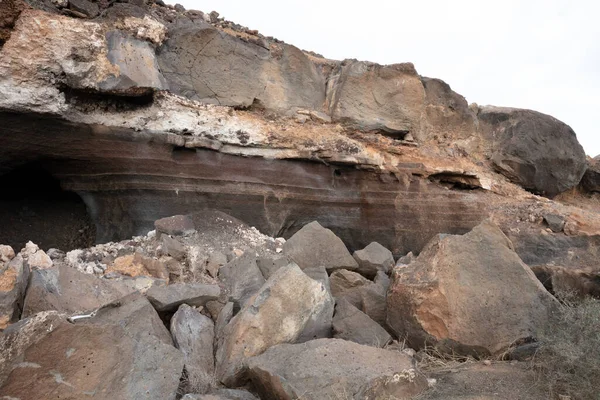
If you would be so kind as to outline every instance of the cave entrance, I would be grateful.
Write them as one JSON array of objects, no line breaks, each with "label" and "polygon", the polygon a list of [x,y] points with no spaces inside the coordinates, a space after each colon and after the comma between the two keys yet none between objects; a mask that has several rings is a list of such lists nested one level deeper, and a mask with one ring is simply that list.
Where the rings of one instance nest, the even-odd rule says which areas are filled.
[{"label": "cave entrance", "polygon": [[84,202],[76,193],[65,191],[61,188],[60,183],[42,164],[36,162],[20,167],[0,176],[0,244],[8,244],[17,252],[30,240],[43,249],[56,248],[66,251],[93,245],[95,241],[95,229]]}]

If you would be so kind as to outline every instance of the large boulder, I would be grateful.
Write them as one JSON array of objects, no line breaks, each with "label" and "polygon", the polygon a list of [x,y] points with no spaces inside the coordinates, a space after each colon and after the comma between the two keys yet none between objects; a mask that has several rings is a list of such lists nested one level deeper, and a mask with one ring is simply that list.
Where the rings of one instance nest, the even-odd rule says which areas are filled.
[{"label": "large boulder", "polygon": [[345,300],[337,301],[333,323],[334,337],[340,339],[347,340],[365,345],[377,347],[383,347],[393,340],[385,329],[367,315]]},{"label": "large boulder", "polygon": [[220,381],[227,386],[233,386],[241,383],[245,380],[246,362],[248,358],[262,353],[270,347],[282,343],[293,343],[298,339],[315,315],[320,315],[331,299],[329,293],[323,285],[307,276],[296,266],[290,265],[279,269],[273,274],[257,294],[253,296],[225,328],[223,334],[224,339],[222,344],[217,350],[217,376]]},{"label": "large boulder", "polygon": [[530,110],[494,107],[481,107],[478,114],[482,132],[489,145],[489,155],[495,167],[504,175],[514,182],[529,190],[549,196],[553,196],[578,185],[586,169],[586,155],[573,130],[566,124],[550,116]]},{"label": "large boulder", "polygon": [[284,254],[296,263],[301,269],[324,266],[329,272],[339,269],[356,270],[358,265],[340,238],[335,235],[332,231],[323,227],[318,222],[314,221],[305,226],[297,232],[284,244],[283,248]]},{"label": "large boulder", "polygon": [[355,251],[353,255],[359,266],[359,267],[356,271],[370,279],[374,278],[378,271],[382,271],[388,273],[393,266],[395,265],[393,256],[391,252],[380,244],[376,242],[372,242],[363,249]]},{"label": "large boulder", "polygon": [[242,307],[250,297],[252,297],[264,284],[265,280],[257,264],[255,255],[250,252],[246,252],[242,256],[231,261],[219,269],[218,277],[224,284],[227,289],[230,301],[235,303]]},{"label": "large boulder", "polygon": [[[101,399],[175,399],[183,367],[183,354],[169,343],[164,342],[168,332],[149,303],[141,295],[106,309],[87,322],[68,323],[63,320],[56,322],[52,331],[27,348],[0,390],[0,397],[27,399],[57,398],[72,399],[82,399],[91,396]],[[153,329],[148,330],[147,319],[158,321]]]},{"label": "large boulder", "polygon": [[251,36],[245,39],[235,37],[208,24],[198,21],[190,23],[180,21],[169,29],[169,38],[161,49],[159,55],[159,63],[172,91],[192,99],[208,103],[240,107],[260,106],[270,110],[284,113],[300,108],[321,109],[325,99],[325,83],[324,78],[305,54],[295,47],[283,44],[267,44],[264,40]]},{"label": "large boulder", "polygon": [[212,320],[186,304],[182,304],[171,319],[170,326],[175,346],[183,352],[185,363],[185,378],[186,391],[197,393],[207,393],[214,383],[214,353],[213,349],[215,334],[215,326]]},{"label": "large boulder", "polygon": [[273,347],[261,355],[250,359],[249,363],[249,375],[262,398],[281,400],[301,399],[312,400],[343,398],[348,399],[407,399],[422,392],[427,386],[427,380],[414,368],[412,359],[404,353],[385,350],[337,339],[320,339],[301,344],[284,344]]},{"label": "large boulder", "polygon": [[596,192],[600,192],[600,155],[588,160],[588,165],[582,178],[581,182],[581,186],[587,191],[592,193]]},{"label": "large boulder", "polygon": [[217,300],[221,294],[221,288],[217,285],[210,285],[198,283],[191,283],[187,284],[173,284],[165,286],[153,286],[147,293],[148,298],[155,308],[160,312],[175,311],[181,304],[185,304],[193,306],[203,306],[210,301]]},{"label": "large boulder", "polygon": [[514,251],[512,243],[495,224],[487,220],[465,235],[439,235],[430,242],[416,260],[407,267],[395,268],[387,299],[387,323],[401,339],[406,338],[411,347],[416,348],[438,344],[443,348],[451,351],[484,354],[489,353],[494,354],[504,350],[520,339],[536,337],[539,331],[547,326],[551,314],[555,309],[556,301],[544,288],[528,266],[524,264]]},{"label": "large boulder", "polygon": [[321,312],[313,314],[302,332],[296,342],[299,343],[320,338],[328,338],[332,337],[332,322],[335,305],[335,301],[331,294],[329,277],[325,268],[323,267],[316,267],[302,270],[306,275],[318,282],[322,284],[329,294],[321,311]]}]

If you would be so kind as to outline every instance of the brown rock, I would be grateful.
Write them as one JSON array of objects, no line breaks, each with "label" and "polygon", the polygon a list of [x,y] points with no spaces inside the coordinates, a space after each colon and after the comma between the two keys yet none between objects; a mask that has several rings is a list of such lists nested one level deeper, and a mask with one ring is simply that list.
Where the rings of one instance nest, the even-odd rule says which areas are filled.
[{"label": "brown rock", "polygon": [[600,270],[591,268],[583,269],[575,269],[549,265],[547,266],[533,266],[532,269],[536,276],[548,291],[558,296],[569,296],[574,295],[578,297],[592,296],[600,299]]},{"label": "brown rock", "polygon": [[346,270],[337,270],[330,275],[331,294],[338,300],[345,299],[347,300],[356,307],[360,309],[362,308],[362,302],[359,288],[370,285],[372,282],[355,272]]},{"label": "brown rock", "polygon": [[334,338],[348,340],[359,344],[383,348],[392,341],[392,337],[380,325],[347,301],[343,300],[337,302],[333,319],[333,326]]},{"label": "brown rock", "polygon": [[9,262],[15,257],[15,253],[11,246],[4,245],[0,245],[0,266]]},{"label": "brown rock", "polygon": [[395,269],[387,300],[387,323],[400,338],[407,338],[409,345],[416,349],[442,341],[455,343],[463,348],[484,349],[493,354],[500,352],[519,339],[534,337],[539,330],[545,327],[556,304],[555,300],[543,287],[529,268],[521,260],[513,250],[512,244],[497,226],[489,221],[485,221],[469,233],[462,236],[441,235],[430,242],[416,260],[407,267]]},{"label": "brown rock", "polygon": [[224,266],[219,271],[219,278],[224,284],[228,291],[229,299],[241,307],[263,286],[265,280],[256,262],[256,256],[248,252],[240,257],[233,260]]},{"label": "brown rock", "polygon": [[249,359],[249,375],[259,394],[265,398],[292,400],[296,399],[317,400],[329,398],[339,398],[340,394],[349,399],[409,399],[427,389],[427,381],[413,366],[412,358],[400,352],[389,351],[338,339],[319,339],[302,344],[284,344],[272,347],[263,354]]},{"label": "brown rock", "polygon": [[373,242],[363,249],[355,251],[353,255],[359,266],[359,268],[355,271],[368,278],[372,279],[376,276],[378,271],[388,273],[394,265],[394,259],[392,253],[387,249],[378,243],[377,242]]},{"label": "brown rock", "polygon": [[174,235],[178,236],[192,234],[195,230],[195,226],[193,221],[189,216],[179,215],[174,216],[160,219],[154,222],[154,224],[157,234],[163,233],[167,235]]},{"label": "brown rock", "polygon": [[18,321],[21,315],[26,288],[28,283],[29,271],[28,267],[23,263],[23,257],[19,254],[14,258],[5,266],[0,268],[0,330],[4,329],[11,323]]},{"label": "brown rock", "polygon": [[105,274],[114,273],[114,272],[131,277],[144,276],[150,276],[159,279],[164,279],[168,284],[169,278],[169,272],[166,266],[161,262],[142,255],[138,253],[117,257],[105,272]]}]

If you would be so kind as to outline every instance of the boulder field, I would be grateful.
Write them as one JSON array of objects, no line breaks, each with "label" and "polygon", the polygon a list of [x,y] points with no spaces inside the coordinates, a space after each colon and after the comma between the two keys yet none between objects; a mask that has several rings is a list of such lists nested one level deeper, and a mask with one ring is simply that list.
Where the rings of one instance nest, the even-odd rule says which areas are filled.
[{"label": "boulder field", "polygon": [[[548,398],[519,360],[529,357],[556,317],[561,291],[600,297],[599,159],[587,157],[569,125],[536,111],[469,103],[443,80],[421,76],[411,62],[384,65],[358,60],[331,60],[209,13],[166,4],[160,0],[0,0],[0,331],[0,399],[269,399]],[[473,361],[451,370],[425,364],[432,357]]]}]

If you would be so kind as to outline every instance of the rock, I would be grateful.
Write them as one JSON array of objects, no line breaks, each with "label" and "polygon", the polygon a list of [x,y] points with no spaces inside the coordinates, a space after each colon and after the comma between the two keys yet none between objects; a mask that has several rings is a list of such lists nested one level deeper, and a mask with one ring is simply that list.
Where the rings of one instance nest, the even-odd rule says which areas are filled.
[{"label": "rock", "polygon": [[565,225],[565,219],[561,215],[555,214],[544,214],[543,218],[553,232],[562,232]]},{"label": "rock", "polygon": [[162,312],[174,311],[182,304],[186,304],[192,306],[204,306],[208,301],[217,300],[221,294],[221,288],[217,285],[209,285],[197,283],[191,283],[187,284],[173,284],[163,287],[153,286],[147,293],[148,298],[157,311]]},{"label": "rock", "polygon": [[400,266],[407,265],[411,264],[416,258],[411,251],[405,255],[399,258],[396,263],[395,265],[396,267]]},{"label": "rock", "polygon": [[160,219],[154,222],[154,226],[158,234],[159,233],[163,233],[167,235],[174,235],[178,236],[189,235],[195,231],[195,226],[193,220],[189,216],[179,215],[174,216]]},{"label": "rock", "polygon": [[322,338],[328,338],[332,337],[332,322],[335,305],[335,301],[331,294],[330,284],[326,269],[323,267],[316,267],[314,268],[307,268],[303,270],[305,274],[314,280],[322,284],[329,295],[321,312],[317,314],[313,314],[303,331],[295,342],[300,343],[311,340]]},{"label": "rock", "polygon": [[342,299],[336,303],[335,314],[333,320],[333,327],[334,337],[338,339],[348,340],[360,344],[382,348],[392,341],[392,337],[380,325],[347,301]]},{"label": "rock", "polygon": [[89,18],[95,18],[99,13],[99,9],[98,5],[90,1],[86,0],[69,0],[69,9],[73,10],[86,16]]},{"label": "rock", "polygon": [[234,302],[228,302],[221,310],[217,317],[215,324],[215,339],[216,337],[215,345],[215,349],[219,349],[222,345],[225,339],[224,333],[225,328],[230,322],[234,315]]},{"label": "rock", "polygon": [[328,80],[327,95],[327,103],[332,120],[347,123],[366,131],[382,131],[396,135],[400,138],[409,133],[421,140],[421,118],[425,105],[425,92],[419,76],[411,63],[383,66],[367,62],[351,61],[342,62],[334,71]]},{"label": "rock", "polygon": [[363,249],[355,251],[353,255],[358,264],[357,272],[370,279],[374,278],[378,271],[382,271],[388,273],[394,265],[394,259],[392,253],[387,249],[378,243],[377,242],[373,242]]},{"label": "rock", "polygon": [[162,245],[164,252],[168,255],[179,261],[183,261],[187,255],[187,251],[184,245],[178,240],[167,235],[163,234],[161,237]]},{"label": "rock", "polygon": [[387,290],[390,284],[389,278],[382,271],[378,272],[378,277],[383,274],[383,278],[376,279],[375,283],[358,287],[357,291],[359,296],[360,310],[366,314],[384,328],[389,330],[387,323],[387,307],[386,300]]},{"label": "rock", "polygon": [[184,384],[186,391],[196,393],[206,393],[217,382],[214,382],[214,370],[215,372],[213,345],[215,336],[215,325],[211,319],[203,315],[186,304],[182,304],[171,319],[171,332],[176,347],[182,351],[184,355],[184,364],[186,381]]},{"label": "rock", "polygon": [[356,272],[344,270],[337,270],[331,274],[330,281],[332,295],[338,300],[345,299],[358,308],[362,308],[362,303],[359,289],[360,287],[370,285],[372,282]]},{"label": "rock", "polygon": [[587,191],[592,193],[596,192],[600,192],[600,156],[597,156],[592,159],[588,159],[588,163],[587,168],[582,178],[581,182],[581,186]]},{"label": "rock", "polygon": [[14,258],[5,266],[0,268],[0,330],[6,329],[9,324],[18,321],[21,315],[26,290],[28,282],[29,270],[24,264],[23,257],[19,254]]},{"label": "rock", "polygon": [[318,222],[314,221],[306,225],[291,237],[283,246],[284,254],[299,265],[301,269],[313,267],[325,266],[328,272],[339,269],[356,270],[358,265],[347,249],[343,242],[330,230],[322,227]]},{"label": "rock", "polygon": [[491,144],[491,159],[497,169],[508,178],[526,189],[552,197],[579,184],[586,168],[586,156],[573,131],[569,126],[554,118],[534,111],[495,107],[484,107],[479,110],[478,117],[481,122],[483,134]]},{"label": "rock", "polygon": [[233,389],[221,389],[205,395],[193,394],[188,394],[183,397],[182,400],[258,400],[256,397],[247,391],[243,390]]},{"label": "rock", "polygon": [[[54,330],[26,349],[20,362],[15,367],[0,390],[0,395],[12,398],[84,398],[93,393],[107,399],[175,399],[183,366],[183,357],[180,351],[165,343],[151,332],[139,331],[130,325],[122,326],[118,317],[112,323],[109,315],[113,312],[120,313],[116,307],[85,323],[58,323]],[[148,309],[158,318],[155,311],[150,307]],[[141,320],[148,316],[142,313]]]},{"label": "rock", "polygon": [[242,307],[250,297],[252,297],[264,284],[265,280],[256,262],[256,257],[248,252],[240,257],[235,259],[224,266],[219,271],[219,278],[227,288],[230,300]]},{"label": "rock", "polygon": [[280,257],[276,258],[270,257],[261,257],[256,260],[257,265],[259,268],[265,279],[269,279],[269,277],[275,273],[278,269],[287,265],[291,263],[287,257]]},{"label": "rock", "polygon": [[49,256],[42,250],[38,250],[33,254],[29,255],[26,260],[27,263],[31,269],[47,269],[53,267],[53,262]]},{"label": "rock", "polygon": [[389,351],[338,339],[320,339],[301,344],[283,344],[272,347],[261,355],[251,358],[248,363],[250,377],[261,397],[276,399],[313,399],[340,398],[340,394],[346,399],[385,399],[392,398],[407,399],[420,393],[427,388],[427,380],[415,369],[411,358],[401,352]]},{"label": "rock", "polygon": [[25,351],[30,347],[46,336],[59,326],[65,320],[65,316],[55,311],[47,311],[39,313],[32,317],[23,319],[4,330],[0,336],[0,387],[2,387],[6,379],[14,367],[22,358]]},{"label": "rock", "polygon": [[270,347],[282,343],[292,343],[298,339],[314,315],[320,315],[330,300],[329,294],[323,285],[310,278],[296,266],[290,265],[280,269],[273,275],[269,279],[257,294],[253,296],[225,328],[223,333],[224,339],[223,344],[218,348],[216,357],[218,379],[227,386],[234,386],[242,383],[245,379],[245,362],[250,357],[260,354]]},{"label": "rock", "polygon": [[[295,47],[281,43],[269,45],[260,41],[243,40],[216,29],[208,24],[198,23],[179,23],[169,29],[169,38],[159,52],[159,60],[160,66],[173,92],[201,102],[228,106],[261,108],[286,114],[292,114],[297,108],[318,109],[323,106],[325,95],[325,79],[306,55]],[[210,76],[210,81],[206,80],[205,76]]]},{"label": "rock", "polygon": [[565,296],[573,296],[583,298],[590,296],[600,298],[600,269],[596,268],[588,268],[584,269],[568,268],[557,266],[543,265],[530,267],[538,279],[548,291],[558,297]]},{"label": "rock", "polygon": [[219,269],[227,263],[227,259],[226,255],[220,252],[212,252],[209,256],[206,266],[206,270],[211,277],[216,278],[218,275]]},{"label": "rock", "polygon": [[132,277],[145,276],[149,276],[165,280],[168,284],[169,278],[169,272],[166,266],[162,262],[144,256],[139,253],[138,253],[117,257],[113,262],[105,271],[105,275],[116,272],[120,274]]},{"label": "rock", "polygon": [[15,257],[15,253],[11,246],[4,245],[0,245],[0,266],[9,262]]},{"label": "rock", "polygon": [[23,317],[28,317],[42,311],[54,310],[68,314],[83,313],[94,311],[105,305],[113,302],[135,290],[122,282],[98,278],[94,276],[80,272],[73,268],[61,264],[52,268],[44,270],[33,270],[31,276],[24,303]]},{"label": "rock", "polygon": [[395,269],[387,299],[387,322],[399,338],[406,338],[411,348],[418,349],[441,342],[452,351],[486,353],[495,354],[504,350],[520,339],[536,336],[537,332],[545,327],[557,303],[535,277],[532,271],[525,265],[514,251],[512,244],[496,225],[487,220],[463,236],[441,235],[431,241],[413,263],[406,267]]}]

